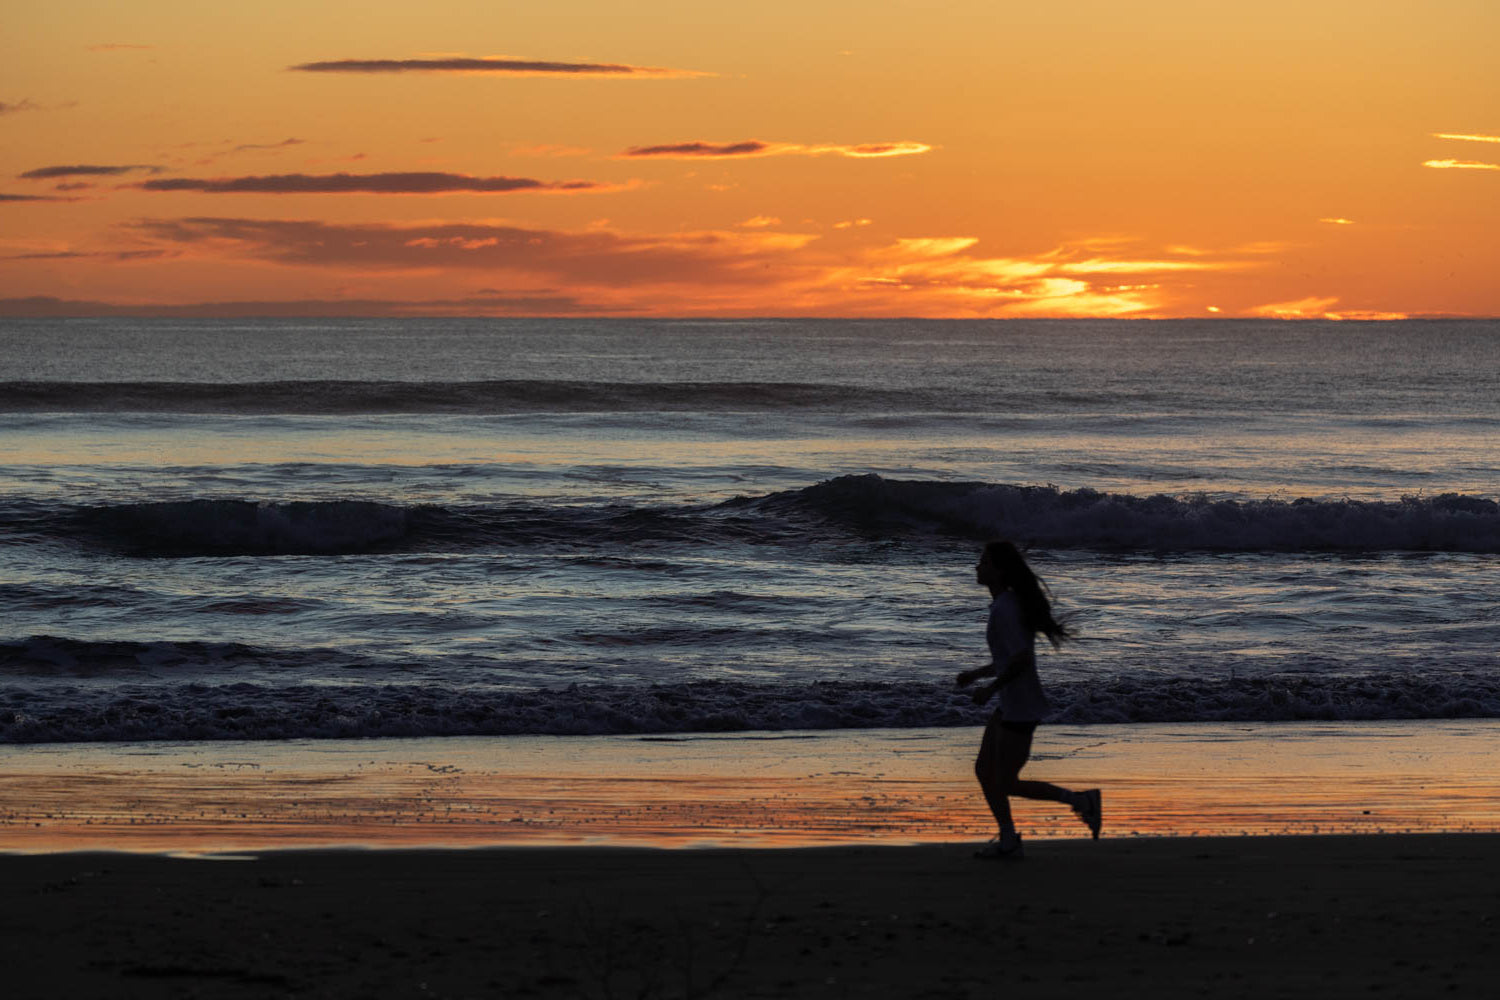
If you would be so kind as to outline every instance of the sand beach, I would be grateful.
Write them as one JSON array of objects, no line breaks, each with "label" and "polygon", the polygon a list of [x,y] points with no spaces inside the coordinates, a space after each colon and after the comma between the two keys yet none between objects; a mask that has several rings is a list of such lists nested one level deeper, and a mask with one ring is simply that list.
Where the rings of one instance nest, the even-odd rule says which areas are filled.
[{"label": "sand beach", "polygon": [[767,850],[668,850],[589,848],[270,852],[250,861],[176,859],[160,855],[74,854],[0,858],[8,997],[236,997],[298,995],[329,997],[1058,997],[1100,994],[1135,997],[1396,996],[1488,996],[1500,967],[1500,837],[1491,835],[1373,835],[1036,842],[1024,863],[975,862],[964,845]]},{"label": "sand beach", "polygon": [[611,738],[10,746],[0,755],[0,934],[8,997],[847,997],[1081,996],[1391,996],[1484,995],[1500,969],[1500,822],[1482,748],[1495,745],[1496,722],[1390,723],[1052,727],[1039,736],[1035,775],[1106,788],[1106,835],[1098,842],[1043,802],[1018,805],[1028,856],[1020,864],[975,861],[971,849],[990,832],[966,768],[976,734],[963,730],[729,734],[686,740]]}]

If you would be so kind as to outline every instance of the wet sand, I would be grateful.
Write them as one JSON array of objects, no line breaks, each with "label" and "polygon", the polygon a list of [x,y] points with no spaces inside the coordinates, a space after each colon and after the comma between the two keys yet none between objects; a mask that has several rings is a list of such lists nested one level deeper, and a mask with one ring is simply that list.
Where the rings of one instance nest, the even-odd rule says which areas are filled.
[{"label": "wet sand", "polygon": [[[994,825],[975,787],[971,763],[980,731],[940,729],[751,733],[672,737],[540,737],[0,746],[0,851],[120,850],[213,852],[323,846],[458,847],[562,845],[682,847],[783,847],[967,842],[991,836]],[[1079,788],[1104,787],[1107,836],[1202,836],[1254,834],[1500,832],[1500,720],[1383,723],[1209,724],[1043,727],[1026,776]],[[1057,839],[1087,836],[1068,810],[1053,803],[1020,802],[1016,817],[1026,835]]]},{"label": "wet sand", "polygon": [[975,861],[965,845],[759,850],[532,848],[432,851],[288,851],[244,861],[181,859],[143,853],[0,856],[0,940],[6,997],[523,997],[1057,997],[1475,996],[1492,994],[1500,966],[1500,835],[1477,834],[1032,841],[1020,863]]}]

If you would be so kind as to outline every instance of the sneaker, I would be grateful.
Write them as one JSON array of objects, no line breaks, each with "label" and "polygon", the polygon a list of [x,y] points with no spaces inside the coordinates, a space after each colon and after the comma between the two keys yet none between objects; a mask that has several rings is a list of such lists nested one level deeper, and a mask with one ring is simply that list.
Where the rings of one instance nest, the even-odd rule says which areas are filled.
[{"label": "sneaker", "polygon": [[974,852],[974,857],[979,859],[996,860],[1020,860],[1024,858],[1024,852],[1021,839],[1018,835],[1015,840],[1008,846],[1003,845],[1001,839],[997,837],[988,842],[985,846]]},{"label": "sneaker", "polygon": [[1100,790],[1092,789],[1082,793],[1082,802],[1074,808],[1079,817],[1090,829],[1093,839],[1099,839],[1102,825],[1102,798]]}]

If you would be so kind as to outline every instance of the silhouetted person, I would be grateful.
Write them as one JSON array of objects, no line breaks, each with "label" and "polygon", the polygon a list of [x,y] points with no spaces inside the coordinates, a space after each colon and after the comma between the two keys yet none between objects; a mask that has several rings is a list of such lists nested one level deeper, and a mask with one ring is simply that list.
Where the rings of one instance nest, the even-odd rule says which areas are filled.
[{"label": "silhouetted person", "polygon": [[999,825],[999,835],[976,854],[976,858],[1018,859],[1023,856],[1022,841],[1014,826],[1008,798],[1014,796],[1067,803],[1098,839],[1102,818],[1100,790],[1072,791],[1050,783],[1018,779],[1029,757],[1034,731],[1049,707],[1038,676],[1035,658],[1035,635],[1040,632],[1056,647],[1072,635],[1053,618],[1050,603],[1039,581],[1015,546],[1008,542],[989,542],[984,548],[976,568],[977,583],[987,587],[992,595],[986,637],[992,657],[991,664],[958,674],[957,682],[961,689],[979,678],[994,675],[997,679],[973,691],[973,701],[982,705],[998,693],[999,703],[987,724],[974,768],[987,802]]}]

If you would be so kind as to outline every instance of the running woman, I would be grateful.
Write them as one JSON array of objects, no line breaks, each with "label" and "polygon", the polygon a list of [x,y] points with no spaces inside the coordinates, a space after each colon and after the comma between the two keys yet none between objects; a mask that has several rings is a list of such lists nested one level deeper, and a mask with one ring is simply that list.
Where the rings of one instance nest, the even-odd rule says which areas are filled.
[{"label": "running woman", "polygon": [[1021,780],[1019,774],[1028,760],[1035,729],[1050,708],[1036,670],[1035,634],[1042,633],[1056,648],[1073,636],[1054,617],[1042,584],[1013,544],[999,540],[985,545],[976,568],[976,581],[990,590],[991,600],[986,635],[993,662],[957,675],[960,689],[983,677],[995,676],[995,680],[976,689],[971,696],[976,704],[984,704],[998,694],[999,701],[986,726],[974,769],[986,800],[999,826],[999,835],[974,855],[980,858],[1017,860],[1023,857],[1022,840],[1015,827],[1008,799],[1013,796],[1066,803],[1098,839],[1103,821],[1100,790],[1075,791],[1045,782]]}]

